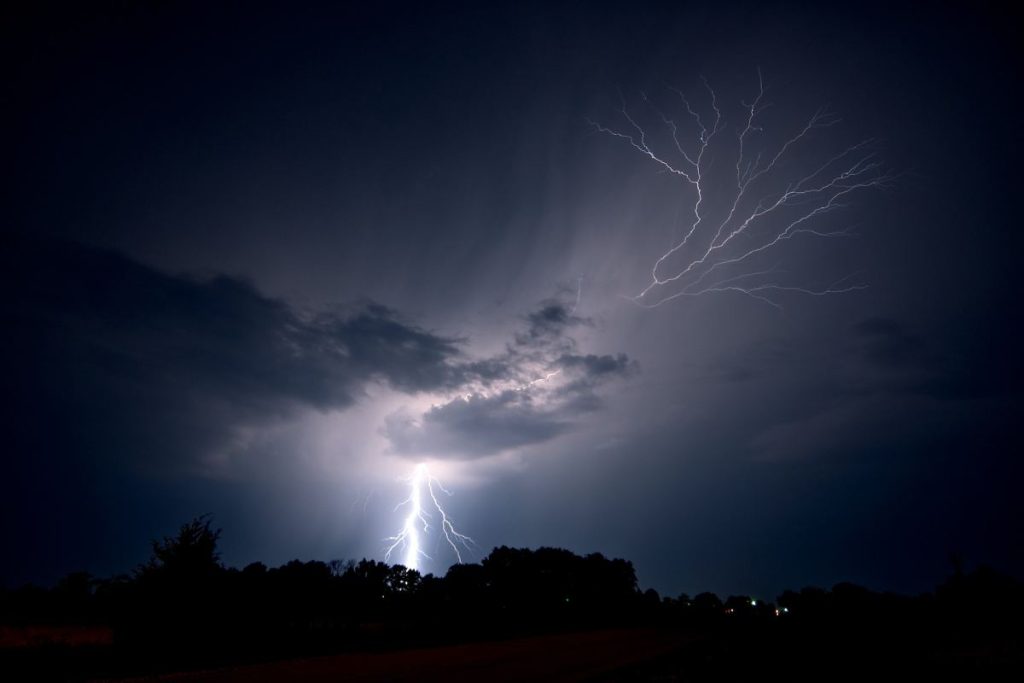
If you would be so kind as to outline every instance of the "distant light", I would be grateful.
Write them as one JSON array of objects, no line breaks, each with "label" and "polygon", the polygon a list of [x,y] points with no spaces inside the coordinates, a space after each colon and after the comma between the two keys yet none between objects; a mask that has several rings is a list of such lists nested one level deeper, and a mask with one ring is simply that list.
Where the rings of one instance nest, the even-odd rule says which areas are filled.
[{"label": "distant light", "polygon": [[790,610],[786,607],[783,607],[782,610],[784,613],[788,613],[789,611]]},{"label": "distant light", "polygon": [[780,611],[779,609],[775,609],[774,611],[776,616],[778,616],[780,615]]},{"label": "distant light", "polygon": [[752,606],[756,606],[757,605],[757,601],[752,599],[750,602],[751,607]]}]

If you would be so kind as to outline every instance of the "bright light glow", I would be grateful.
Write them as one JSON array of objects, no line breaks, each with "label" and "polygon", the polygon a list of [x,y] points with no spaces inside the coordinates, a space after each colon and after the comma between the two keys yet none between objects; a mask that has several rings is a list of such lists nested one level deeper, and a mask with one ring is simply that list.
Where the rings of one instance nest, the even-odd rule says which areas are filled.
[{"label": "bright light glow", "polygon": [[471,550],[474,542],[471,538],[458,532],[439,501],[435,488],[447,495],[452,495],[430,471],[426,463],[420,463],[415,466],[412,473],[408,478],[409,486],[409,496],[395,507],[395,511],[408,505],[408,510],[401,529],[397,534],[386,539],[390,544],[385,552],[384,561],[390,561],[392,553],[399,549],[404,550],[403,565],[410,569],[419,570],[420,557],[431,559],[422,549],[421,534],[429,533],[431,527],[430,520],[432,516],[424,507],[424,491],[440,521],[439,527],[446,541],[454,553],[457,562],[462,564],[462,555],[460,550]]}]

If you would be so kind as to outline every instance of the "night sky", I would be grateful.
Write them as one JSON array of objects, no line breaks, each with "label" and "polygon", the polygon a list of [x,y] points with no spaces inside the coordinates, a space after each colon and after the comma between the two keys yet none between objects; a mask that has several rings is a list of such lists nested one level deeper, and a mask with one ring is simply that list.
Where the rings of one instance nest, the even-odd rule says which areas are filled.
[{"label": "night sky", "polygon": [[[476,561],[496,546],[553,546],[632,559],[642,585],[670,595],[708,591],[774,596],[780,589],[850,580],[879,590],[927,591],[952,571],[950,556],[1024,575],[1021,256],[1018,22],[982,5],[821,4],[597,3],[306,6],[256,10],[248,3],[95,3],[8,13],[2,20],[4,52],[3,421],[0,485],[0,583],[50,582],[75,569],[106,576],[129,571],[148,556],[149,544],[198,514],[212,513],[227,564],[382,556],[402,520],[403,478],[424,461],[452,493],[442,501],[459,530],[477,540]],[[850,193],[801,225],[812,227],[703,282],[756,272],[767,274],[649,308],[632,299],[649,284],[653,263],[690,229],[694,186],[605,128],[638,138],[622,107],[679,168],[713,117],[708,82],[720,107],[723,126],[701,162],[704,211],[722,216],[735,189],[736,141],[761,70],[769,105],[747,143],[748,163],[763,148],[766,161],[823,106],[829,119],[790,148],[746,209],[753,212],[837,151],[860,142],[882,183]],[[442,574],[454,559],[436,533],[425,536],[423,570]],[[672,259],[697,259],[718,223],[710,219]],[[730,247],[756,246],[757,235],[744,233]],[[666,120],[679,127],[675,149]]]}]

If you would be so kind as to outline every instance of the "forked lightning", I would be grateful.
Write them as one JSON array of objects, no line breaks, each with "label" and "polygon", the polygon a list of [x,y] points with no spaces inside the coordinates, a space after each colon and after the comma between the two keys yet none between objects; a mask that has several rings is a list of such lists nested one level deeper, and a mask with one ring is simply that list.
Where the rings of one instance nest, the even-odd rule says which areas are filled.
[{"label": "forked lightning", "polygon": [[394,536],[388,538],[389,545],[385,553],[385,561],[390,561],[394,551],[404,551],[404,558],[402,562],[407,568],[419,570],[421,558],[432,559],[423,551],[421,535],[430,532],[432,514],[423,507],[425,503],[433,508],[440,521],[438,527],[452,550],[458,563],[462,563],[462,550],[470,550],[474,542],[471,538],[458,532],[439,501],[435,488],[447,495],[452,495],[429,470],[426,463],[416,465],[409,479],[409,496],[395,507],[396,511],[408,505],[408,510],[401,530]]},{"label": "forked lightning", "polygon": [[[643,102],[662,122],[671,141],[662,152],[623,101],[620,113],[627,127],[619,130],[591,121],[597,131],[622,140],[694,189],[692,220],[684,236],[654,260],[647,285],[629,299],[644,307],[656,307],[674,299],[723,292],[741,293],[780,308],[773,296],[786,291],[819,296],[866,288],[864,284],[849,283],[849,276],[818,288],[783,283],[777,279],[779,268],[734,272],[726,276],[723,270],[774,248],[801,234],[826,238],[849,235],[849,229],[818,227],[816,219],[846,206],[844,202],[853,193],[888,187],[894,179],[869,150],[871,139],[851,145],[803,173],[793,174],[789,156],[816,131],[837,125],[840,120],[825,109],[819,109],[791,137],[773,147],[766,142],[756,155],[751,152],[752,143],[765,132],[758,118],[770,105],[764,101],[765,86],[759,69],[757,94],[750,103],[742,102],[743,121],[735,137],[735,175],[732,187],[709,187],[709,151],[726,129],[718,97],[707,81],[702,79],[709,98],[710,118],[706,121],[679,89],[671,89],[696,132],[692,140],[682,140],[678,124],[641,93]],[[721,220],[707,222],[706,202],[712,190],[723,194],[729,208]],[[768,181],[782,182],[783,189],[772,189]]]}]

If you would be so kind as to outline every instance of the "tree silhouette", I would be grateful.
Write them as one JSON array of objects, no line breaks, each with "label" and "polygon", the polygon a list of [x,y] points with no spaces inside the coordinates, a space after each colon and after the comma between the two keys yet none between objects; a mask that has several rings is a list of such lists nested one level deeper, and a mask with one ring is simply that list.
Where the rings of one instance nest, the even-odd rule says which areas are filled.
[{"label": "tree silhouette", "polygon": [[798,673],[813,672],[813,681],[840,661],[875,668],[892,659],[916,667],[923,661],[944,674],[949,665],[998,666],[1003,660],[984,654],[1002,647],[1014,658],[1024,637],[1019,615],[1024,609],[1024,583],[988,568],[956,573],[932,595],[902,597],[843,582],[829,590],[814,588],[783,592],[774,603],[739,594],[723,600],[711,592],[661,599],[656,590],[639,591],[633,563],[595,553],[584,556],[560,548],[496,548],[479,564],[456,564],[441,578],[373,560],[324,562],[293,560],[272,569],[257,561],[241,569],[223,567],[217,549],[220,533],[206,514],[182,525],[177,534],[152,543],[152,557],[132,575],[99,581],[84,573],[72,573],[50,590],[29,586],[12,591],[0,588],[0,626],[69,625],[89,629],[109,625],[114,645],[109,649],[57,650],[47,646],[24,653],[0,648],[0,671],[15,658],[27,675],[3,680],[78,680],[98,675],[155,673],[358,650],[394,649],[603,628],[655,627],[684,634],[687,644],[676,661],[695,681],[718,676],[725,669],[738,675],[761,671],[765,660],[777,658]]},{"label": "tree silhouette", "polygon": [[181,526],[177,536],[152,541],[152,555],[148,562],[140,567],[139,573],[142,578],[156,574],[186,579],[195,579],[212,576],[223,569],[217,545],[221,533],[220,529],[211,529],[211,521],[209,513],[200,516]]},{"label": "tree silhouette", "polygon": [[210,515],[201,515],[182,525],[176,535],[152,541],[152,556],[136,570],[136,577],[120,629],[121,639],[154,661],[169,659],[185,662],[201,661],[215,650],[216,634],[224,630],[226,614],[224,609],[225,595],[223,581],[226,571],[220,561],[217,545],[221,531],[211,528]]}]

